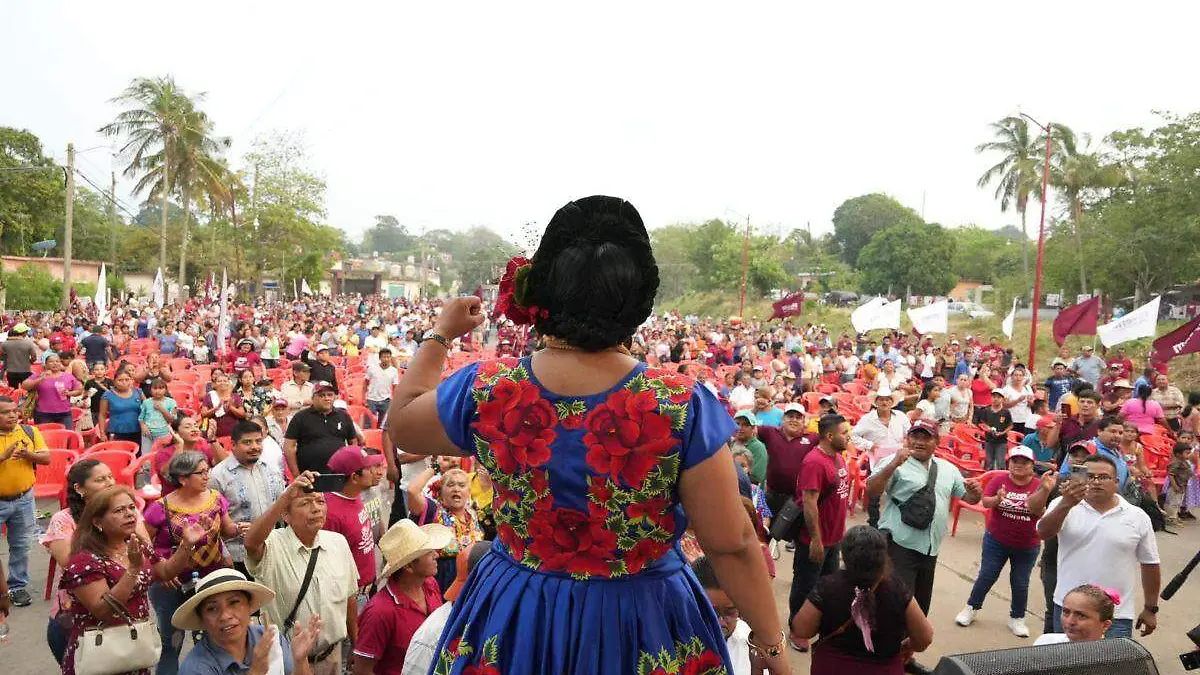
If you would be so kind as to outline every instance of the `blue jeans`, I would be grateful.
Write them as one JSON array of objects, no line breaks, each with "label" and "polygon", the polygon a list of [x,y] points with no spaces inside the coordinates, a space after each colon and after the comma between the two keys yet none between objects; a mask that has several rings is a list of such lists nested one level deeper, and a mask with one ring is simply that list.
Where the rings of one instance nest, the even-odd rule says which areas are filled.
[{"label": "blue jeans", "polygon": [[34,501],[32,488],[11,501],[0,501],[0,524],[7,526],[8,548],[9,552],[8,587],[12,591],[26,588],[29,584],[28,565],[28,556],[32,540],[35,534]]},{"label": "blue jeans", "polygon": [[1011,606],[1010,618],[1023,618],[1026,612],[1030,577],[1038,557],[1040,545],[1029,549],[1013,548],[1000,543],[986,531],[983,538],[981,566],[969,598],[968,604],[977,610],[981,608],[987,594],[998,579],[1006,563],[1010,565]]},{"label": "blue jeans", "polygon": [[154,609],[158,628],[162,643],[162,650],[154,675],[177,675],[179,668],[179,657],[186,632],[172,627],[171,620],[175,610],[183,604],[185,597],[182,590],[168,587],[156,582],[149,588],[149,598]]},{"label": "blue jeans", "polygon": [[391,398],[378,401],[366,400],[366,407],[377,416],[377,428],[382,428],[386,415],[391,403]]},{"label": "blue jeans", "polygon": [[[1134,619],[1114,619],[1112,624],[1105,634],[1105,638],[1133,637]],[[1053,614],[1054,632],[1063,632],[1062,627],[1062,606],[1055,604]]]}]

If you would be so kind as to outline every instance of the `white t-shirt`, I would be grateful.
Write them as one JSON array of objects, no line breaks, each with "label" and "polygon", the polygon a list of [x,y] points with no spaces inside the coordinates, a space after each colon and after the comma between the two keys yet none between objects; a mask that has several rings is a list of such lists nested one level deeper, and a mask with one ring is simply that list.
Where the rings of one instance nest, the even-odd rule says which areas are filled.
[{"label": "white t-shirt", "polygon": [[398,382],[398,372],[394,365],[385,369],[376,364],[367,366],[367,381],[368,385],[366,398],[370,401],[383,401],[391,398],[393,388]]},{"label": "white t-shirt", "polygon": [[747,623],[739,619],[733,632],[726,640],[728,650],[732,667],[731,675],[751,675],[751,664],[749,648],[749,637],[751,630]]},{"label": "white t-shirt", "polygon": [[729,401],[731,405],[736,411],[753,407],[755,400],[755,389],[741,385],[733,387],[729,395]]},{"label": "white t-shirt", "polygon": [[1019,390],[1008,384],[1002,390],[1007,401],[1021,400],[1021,402],[1009,408],[1013,421],[1014,425],[1025,425],[1031,413],[1028,403],[1024,398],[1026,396],[1032,396],[1032,389],[1026,385]]},{"label": "white t-shirt", "polygon": [[[1118,495],[1118,505],[1102,514],[1084,501],[1070,510],[1058,535],[1058,578],[1053,601],[1061,607],[1067,593],[1083,583],[1117,590],[1122,599],[1113,616],[1118,619],[1133,619],[1137,616],[1135,591],[1141,564],[1156,564],[1160,562],[1155,535],[1148,515],[1138,507],[1130,504]],[[1058,497],[1049,504],[1048,511],[1056,507],[1062,498]]]},{"label": "white t-shirt", "polygon": [[1037,638],[1033,644],[1033,646],[1039,646],[1065,643],[1069,642],[1069,639],[1065,633],[1045,633]]}]

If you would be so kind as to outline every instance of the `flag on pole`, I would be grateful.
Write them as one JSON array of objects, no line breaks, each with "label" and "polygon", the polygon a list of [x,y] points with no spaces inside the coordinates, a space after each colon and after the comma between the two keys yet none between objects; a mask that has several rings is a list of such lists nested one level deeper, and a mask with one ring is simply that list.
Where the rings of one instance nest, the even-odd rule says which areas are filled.
[{"label": "flag on pole", "polygon": [[105,263],[102,263],[98,278],[97,285],[93,300],[97,310],[97,321],[101,323],[107,322],[107,291],[106,268]]},{"label": "flag on pole", "polygon": [[1002,322],[1002,331],[1006,338],[1011,339],[1014,331],[1015,313],[1018,301],[1018,297],[1014,297],[1011,310]]},{"label": "flag on pole", "polygon": [[300,290],[302,294],[307,295],[313,295],[312,291],[308,284],[306,279],[301,279],[301,286]]},{"label": "flag on pole", "polygon": [[875,316],[879,309],[888,302],[882,297],[876,297],[860,306],[853,311],[850,318],[853,327],[858,334],[865,333],[874,328]]},{"label": "flag on pole", "polygon": [[767,320],[773,320],[803,314],[804,291],[800,291],[782,298],[773,304],[773,313]]},{"label": "flag on pole", "polygon": [[948,300],[942,300],[923,307],[914,308],[910,306],[906,313],[913,325],[913,330],[921,334],[948,333]]},{"label": "flag on pole", "polygon": [[1097,333],[1101,342],[1105,347],[1109,347],[1143,337],[1153,337],[1156,333],[1161,297],[1157,296],[1146,304],[1104,325],[1097,327]]},{"label": "flag on pole", "polygon": [[[216,349],[217,353],[225,353],[227,342],[229,336],[228,325],[228,293],[222,291],[220,301],[220,309],[218,321],[217,338],[217,342]],[[223,268],[221,288],[226,290],[227,286],[227,271]]]},{"label": "flag on pole", "polygon": [[1150,357],[1151,363],[1164,363],[1174,357],[1200,352],[1200,316],[1197,316],[1178,328],[1154,340]]},{"label": "flag on pole", "polygon": [[1062,346],[1069,335],[1096,335],[1100,298],[1097,296],[1066,309],[1060,312],[1053,322],[1053,336],[1058,345]]},{"label": "flag on pole", "polygon": [[159,310],[163,309],[165,302],[165,286],[161,268],[158,268],[152,287],[152,294],[153,302]]},{"label": "flag on pole", "polygon": [[299,297],[299,292],[295,277],[293,279],[293,296],[295,301],[298,301]]},{"label": "flag on pole", "polygon": [[214,299],[216,294],[215,281],[215,271],[210,270],[210,275],[205,286],[205,298],[210,301]]}]

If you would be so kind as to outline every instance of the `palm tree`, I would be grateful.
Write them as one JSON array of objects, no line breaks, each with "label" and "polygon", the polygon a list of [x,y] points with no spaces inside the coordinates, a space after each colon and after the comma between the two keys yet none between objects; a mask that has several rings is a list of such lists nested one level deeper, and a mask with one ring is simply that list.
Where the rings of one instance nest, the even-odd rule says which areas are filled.
[{"label": "palm tree", "polygon": [[187,227],[193,188],[198,185],[209,191],[216,189],[219,161],[214,157],[230,144],[228,139],[212,137],[212,122],[196,105],[204,99],[204,93],[189,97],[170,76],[154,78],[136,78],[113,102],[126,107],[113,122],[101,128],[99,133],[127,139],[119,153],[128,163],[123,175],[138,179],[134,189],[135,193],[147,193],[162,200],[159,266],[165,271],[167,267],[166,246],[169,196],[174,193],[181,194],[184,214],[179,285],[183,286],[186,261]]},{"label": "palm tree", "polygon": [[211,137],[212,123],[203,112],[193,109],[188,113],[175,156],[175,181],[179,188],[184,211],[184,219],[182,227],[178,278],[181,288],[186,279],[186,266],[189,224],[191,213],[191,202],[198,189],[211,200],[223,204],[229,200],[228,168],[219,157],[231,144],[229,137]]},{"label": "palm tree", "polygon": [[1028,286],[1029,269],[1026,215],[1029,197],[1039,189],[1038,159],[1039,153],[1025,118],[1008,116],[990,125],[996,140],[980,144],[974,149],[978,153],[1000,153],[1000,161],[985,171],[976,183],[981,189],[993,182],[997,183],[995,197],[1000,200],[1002,212],[1007,212],[1011,206],[1015,207],[1020,216],[1022,236],[1022,254],[1023,272]]},{"label": "palm tree", "polygon": [[[1079,263],[1080,293],[1089,293],[1088,289],[1082,232],[1085,204],[1095,191],[1116,187],[1125,181],[1125,172],[1120,166],[1106,163],[1100,155],[1090,149],[1091,140],[1088,134],[1076,135],[1068,126],[1052,123],[1052,152],[1049,179],[1049,184],[1055,187],[1067,209]],[[1045,144],[1044,133],[1037,143]]]}]

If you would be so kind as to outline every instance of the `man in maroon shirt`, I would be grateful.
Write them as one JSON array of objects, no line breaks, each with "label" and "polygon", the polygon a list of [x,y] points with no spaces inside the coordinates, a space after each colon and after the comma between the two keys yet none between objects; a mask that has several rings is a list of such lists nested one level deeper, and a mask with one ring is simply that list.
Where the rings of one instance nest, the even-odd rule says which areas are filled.
[{"label": "man in maroon shirt", "polygon": [[1075,442],[1091,440],[1097,436],[1099,430],[1100,412],[1100,396],[1093,390],[1087,390],[1077,394],[1079,411],[1077,416],[1067,417],[1061,420],[1059,452],[1056,460],[1061,465],[1067,449]]},{"label": "man in maroon shirt", "polygon": [[[789,620],[795,616],[820,577],[837,571],[839,564],[839,546],[845,532],[850,488],[847,466],[841,456],[848,444],[851,431],[849,423],[840,415],[832,414],[821,417],[818,423],[819,445],[804,457],[794,490],[802,502],[806,527],[798,532],[793,563],[793,576],[789,599]],[[800,652],[808,650],[807,640],[792,638],[793,644]]]},{"label": "man in maroon shirt", "polygon": [[804,435],[804,411],[802,406],[792,402],[785,407],[782,425],[778,427],[760,425],[757,432],[759,440],[765,445],[768,457],[766,481],[767,485],[766,494],[767,503],[772,513],[778,513],[785,503],[794,496],[795,484],[805,455],[816,445],[817,435]]},{"label": "man in maroon shirt", "polygon": [[1115,356],[1108,359],[1107,364],[1111,369],[1115,364],[1120,370],[1117,377],[1121,378],[1130,379],[1133,371],[1133,363],[1126,355],[1125,348],[1117,348]]}]

